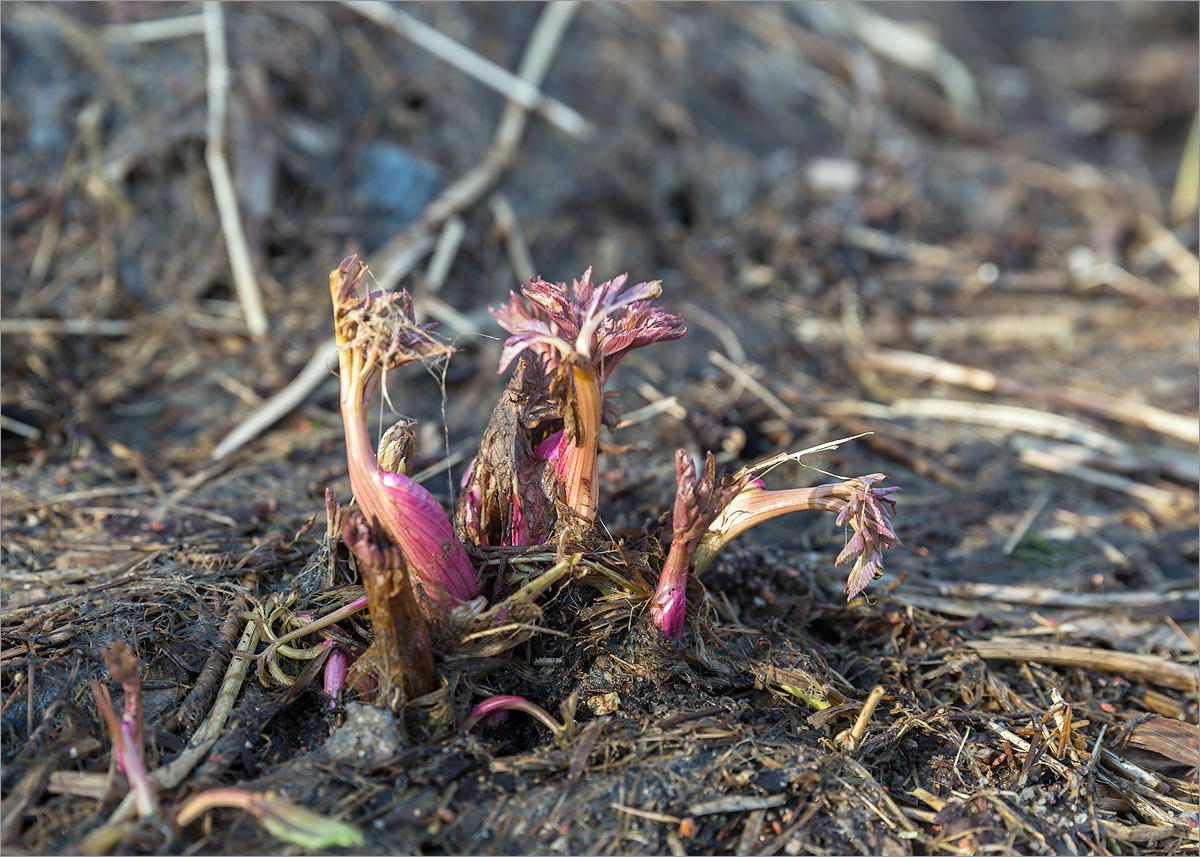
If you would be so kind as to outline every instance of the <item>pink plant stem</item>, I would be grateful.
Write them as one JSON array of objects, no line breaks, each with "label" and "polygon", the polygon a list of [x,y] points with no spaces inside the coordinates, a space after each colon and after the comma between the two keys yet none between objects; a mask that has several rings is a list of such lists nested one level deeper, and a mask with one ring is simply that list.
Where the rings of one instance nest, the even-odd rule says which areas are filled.
[{"label": "pink plant stem", "polygon": [[[575,356],[569,369],[577,407],[575,432],[570,435],[559,462],[565,502],[584,522],[591,523],[597,515],[598,451],[602,417],[603,397],[596,374],[587,358]],[[585,360],[589,365],[581,365]]]},{"label": "pink plant stem", "polygon": [[686,616],[686,588],[690,553],[680,538],[672,541],[662,572],[651,609],[652,619],[667,639],[677,639],[681,636]]},{"label": "pink plant stem", "polygon": [[379,374],[368,368],[375,356],[344,348],[339,353],[342,383],[340,407],[344,423],[350,479],[355,500],[369,522],[395,540],[408,559],[411,572],[421,587],[423,595],[439,613],[474,595],[475,572],[463,546],[454,536],[448,519],[427,490],[409,478],[380,468],[369,430],[368,410]]},{"label": "pink plant stem", "polygon": [[800,511],[818,511],[841,512],[846,506],[846,489],[839,484],[827,484],[804,488],[766,491],[758,481],[745,487],[714,521],[696,549],[694,557],[694,573],[701,573],[716,555],[737,536],[761,523],[788,513]]},{"label": "pink plant stem", "polygon": [[464,731],[469,731],[485,717],[497,711],[514,710],[520,710],[536,718],[549,728],[556,738],[564,734],[566,730],[563,724],[558,723],[555,718],[538,705],[518,695],[500,695],[482,701],[473,708],[463,725]]},{"label": "pink plant stem", "polygon": [[111,677],[122,685],[125,697],[122,716],[118,719],[107,687],[95,682],[90,685],[99,710],[109,728],[118,769],[127,777],[139,817],[148,818],[157,812],[154,784],[150,781],[144,759],[144,743],[140,694],[140,662],[132,648],[122,640],[115,640],[104,649],[102,655]]}]

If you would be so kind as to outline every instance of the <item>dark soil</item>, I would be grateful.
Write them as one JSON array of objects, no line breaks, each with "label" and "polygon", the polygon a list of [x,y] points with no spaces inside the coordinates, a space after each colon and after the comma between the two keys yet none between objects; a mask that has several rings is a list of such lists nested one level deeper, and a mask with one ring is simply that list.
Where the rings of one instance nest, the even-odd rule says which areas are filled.
[{"label": "dark soil", "polygon": [[[1197,489],[1200,395],[1196,194],[1197,10],[1196,4],[580,4],[539,88],[589,122],[590,135],[569,134],[535,111],[509,153],[492,145],[506,98],[346,4],[222,4],[230,74],[225,146],[269,330],[252,336],[230,263],[206,157],[209,53],[202,30],[141,42],[151,21],[201,14],[198,4],[6,2],[0,11],[3,87],[0,252],[3,393],[2,840],[5,853],[298,853],[236,809],[218,809],[180,827],[180,806],[207,788],[271,791],[364,833],[363,853],[1195,854],[1197,833]],[[124,639],[138,652],[150,770],[183,758],[236,666],[248,612],[325,615],[362,594],[345,550],[325,539],[324,491],[350,496],[334,372],[270,427],[221,458],[217,444],[297,376],[333,332],[327,273],[353,252],[397,282],[458,349],[443,377],[410,366],[387,379],[394,409],[419,422],[415,471],[448,462],[425,482],[448,506],[507,378],[494,372],[504,334],[488,313],[527,277],[663,280],[663,305],[685,317],[687,336],[630,354],[612,379],[629,423],[605,436],[599,530],[580,544],[475,554],[485,575],[504,574],[508,589],[557,569],[545,593],[450,623],[433,640],[440,690],[386,713],[350,702],[331,712],[314,662],[287,661],[290,690],[252,666],[212,747],[159,795],[156,817],[133,818],[89,681],[125,698],[100,659],[105,644]],[[902,489],[885,577],[847,605],[834,515],[790,515],[747,532],[689,587],[689,623],[677,647],[652,634],[645,614],[669,538],[675,449],[716,452],[727,470],[865,431],[874,433],[770,473],[771,488],[881,472]],[[542,5],[421,3],[396,6],[505,69],[519,69]],[[560,735],[519,711],[494,728],[462,729],[473,704],[498,693],[523,695],[563,723]],[[452,213],[463,233],[443,280],[428,263]],[[447,210],[447,190],[481,164],[499,168]],[[371,637],[368,616],[340,623],[353,646]]]}]

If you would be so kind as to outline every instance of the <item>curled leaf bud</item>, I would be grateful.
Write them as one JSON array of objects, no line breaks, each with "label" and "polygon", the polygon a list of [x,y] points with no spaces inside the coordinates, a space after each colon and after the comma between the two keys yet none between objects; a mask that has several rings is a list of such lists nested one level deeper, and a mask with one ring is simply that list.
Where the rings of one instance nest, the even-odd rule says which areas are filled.
[{"label": "curled leaf bud", "polygon": [[415,453],[415,421],[401,419],[385,432],[379,443],[377,456],[380,468],[404,476],[411,476],[412,464]]},{"label": "curled leaf bud", "polygon": [[704,472],[698,476],[692,458],[682,449],[676,451],[677,488],[672,519],[673,539],[651,606],[651,617],[667,639],[676,639],[681,635],[686,613],[685,596],[688,570],[694,551],[714,520],[736,496],[742,484],[737,480],[723,479],[718,483],[715,471],[715,460],[711,451],[706,454]]}]

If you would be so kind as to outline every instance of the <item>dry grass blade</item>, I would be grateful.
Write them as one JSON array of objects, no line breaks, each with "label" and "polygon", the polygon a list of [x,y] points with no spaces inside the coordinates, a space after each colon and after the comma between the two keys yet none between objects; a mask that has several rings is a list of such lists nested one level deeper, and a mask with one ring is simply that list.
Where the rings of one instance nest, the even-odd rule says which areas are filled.
[{"label": "dry grass blade", "polygon": [[206,149],[206,159],[235,284],[248,330],[256,339],[265,336],[269,327],[243,226],[232,176],[225,154],[225,123],[230,74],[226,54],[223,11],[219,0],[203,4],[205,42],[208,55],[208,143]]},{"label": "dry grass blade", "polygon": [[1016,431],[1066,441],[1114,458],[1149,459],[1142,466],[1148,469],[1161,468],[1176,478],[1194,482],[1200,479],[1200,467],[1195,456],[1170,448],[1136,448],[1112,436],[1099,431],[1078,420],[1029,408],[939,398],[903,399],[884,405],[862,401],[841,401],[822,405],[822,412],[832,415],[860,415],[878,419],[923,418],[958,421]]},{"label": "dry grass blade", "polygon": [[697,804],[689,808],[687,814],[693,816],[749,811],[770,808],[784,805],[787,801],[787,795],[778,795],[762,797],[738,795]]},{"label": "dry grass blade", "polygon": [[56,320],[48,319],[19,319],[0,319],[0,335],[26,335],[43,334],[66,335],[126,336],[138,329],[138,325],[133,321],[94,319],[85,318]]},{"label": "dry grass blade", "polygon": [[204,34],[206,26],[206,17],[204,13],[142,21],[131,24],[113,24],[102,28],[102,36],[106,41],[116,42],[146,43]]},{"label": "dry grass blade", "polygon": [[872,7],[862,3],[846,3],[835,7],[857,37],[872,50],[893,61],[927,73],[937,81],[956,112],[962,120],[977,120],[981,109],[981,102],[971,73],[965,64],[926,32],[881,14]]},{"label": "dry grass blade", "polygon": [[745,366],[736,365],[721,353],[716,351],[709,351],[707,356],[710,361],[726,372],[739,383],[761,400],[782,419],[789,422],[795,418],[794,412],[789,408],[773,393],[757,380]]},{"label": "dry grass blade", "polygon": [[495,220],[495,227],[502,237],[514,275],[519,283],[531,282],[537,272],[518,217],[507,197],[500,193],[494,193],[489,198],[488,202]]},{"label": "dry grass blade", "polygon": [[298,376],[240,423],[212,450],[211,457],[218,460],[225,458],[256,437],[300,404],[323,381],[332,376],[331,362],[336,363],[336,340],[331,337],[317,346],[307,364]]},{"label": "dry grass blade", "polygon": [[1124,493],[1154,508],[1166,511],[1175,510],[1187,510],[1195,507],[1194,493],[1181,490],[1171,490],[1144,484],[1119,475],[1102,471],[1080,464],[1073,463],[1060,454],[1061,448],[1044,449],[1029,445],[1019,450],[1020,461],[1047,471],[1075,478],[1088,483]]}]

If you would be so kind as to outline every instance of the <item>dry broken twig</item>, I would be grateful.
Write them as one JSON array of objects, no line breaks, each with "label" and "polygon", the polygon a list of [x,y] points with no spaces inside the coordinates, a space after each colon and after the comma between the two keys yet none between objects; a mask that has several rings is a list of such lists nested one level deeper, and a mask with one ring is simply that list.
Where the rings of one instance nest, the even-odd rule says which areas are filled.
[{"label": "dry broken twig", "polygon": [[[538,84],[520,75],[515,75],[398,8],[375,0],[342,0],[343,4],[380,25],[387,27],[520,105],[526,110],[537,112],[562,131],[575,137],[586,137],[592,130],[590,123],[576,111],[559,101],[540,92]],[[569,5],[560,0],[546,5]]]}]

